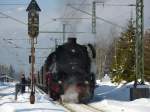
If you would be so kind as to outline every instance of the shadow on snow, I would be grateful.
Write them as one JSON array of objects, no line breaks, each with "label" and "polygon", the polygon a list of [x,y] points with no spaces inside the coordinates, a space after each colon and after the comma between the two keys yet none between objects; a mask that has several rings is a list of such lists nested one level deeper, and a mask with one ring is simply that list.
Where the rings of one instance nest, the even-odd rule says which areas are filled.
[{"label": "shadow on snow", "polygon": [[64,110],[60,109],[55,109],[43,108],[34,108],[30,109],[19,109],[14,112],[22,112],[33,111],[37,111],[35,110],[39,111],[38,110],[46,111],[59,112],[64,112]]},{"label": "shadow on snow", "polygon": [[97,102],[101,101],[105,99],[110,100],[125,101],[129,101],[130,93],[129,95],[130,89],[131,84],[130,86],[126,85],[124,85],[120,87],[116,86],[104,85],[99,85],[95,90],[95,94],[93,100],[90,102]]}]

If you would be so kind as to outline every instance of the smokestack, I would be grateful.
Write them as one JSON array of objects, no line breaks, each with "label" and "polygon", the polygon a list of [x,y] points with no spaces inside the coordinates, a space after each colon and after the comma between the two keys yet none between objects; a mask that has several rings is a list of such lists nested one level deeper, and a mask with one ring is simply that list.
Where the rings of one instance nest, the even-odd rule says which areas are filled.
[{"label": "smokestack", "polygon": [[68,43],[71,44],[76,44],[76,40],[78,40],[74,37],[69,37],[68,39]]}]

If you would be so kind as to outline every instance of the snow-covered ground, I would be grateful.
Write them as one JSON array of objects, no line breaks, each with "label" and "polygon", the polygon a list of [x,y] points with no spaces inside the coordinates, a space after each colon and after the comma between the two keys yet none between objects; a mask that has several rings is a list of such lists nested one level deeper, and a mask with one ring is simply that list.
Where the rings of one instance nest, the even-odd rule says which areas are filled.
[{"label": "snow-covered ground", "polygon": [[18,94],[18,98],[17,101],[13,99],[15,99],[15,84],[11,83],[4,83],[6,84],[0,83],[0,112],[63,112],[66,110],[62,107],[61,107],[58,105],[50,101],[50,100],[47,96],[47,95],[40,93],[42,92],[37,91],[35,95],[36,97],[35,104],[30,104],[29,102],[29,98],[30,94],[28,93],[22,94]]},{"label": "snow-covered ground", "polygon": [[[93,101],[90,105],[94,106],[95,107],[100,108],[105,111],[108,112],[150,112],[150,97],[149,99],[143,98],[132,101],[129,100],[130,95],[129,90],[132,85],[133,87],[133,83],[130,83],[125,85],[121,84],[118,86],[114,84],[113,84],[108,80],[104,79],[103,82],[97,81],[98,85],[99,85],[96,90],[95,93],[95,97]],[[150,87],[149,85],[148,87]]]},{"label": "snow-covered ground", "polygon": [[[112,84],[109,80],[109,78],[105,77],[107,78],[103,79],[103,82],[97,81],[97,87],[95,91],[95,95],[93,100],[89,105],[105,112],[149,112],[150,110],[150,99],[143,98],[132,101],[129,100],[129,90],[133,83],[130,83],[125,85],[121,84],[118,86],[114,84]],[[66,111],[64,108],[57,104],[53,103],[51,99],[45,94],[41,92],[41,91],[37,89],[35,94],[36,98],[35,104],[30,104],[29,101],[29,93],[21,94],[18,95],[18,98],[16,102],[14,99],[15,84],[11,83],[6,83],[4,84],[0,83],[0,112],[64,112]],[[80,110],[76,112],[80,112],[81,110],[80,106],[79,105]]]}]

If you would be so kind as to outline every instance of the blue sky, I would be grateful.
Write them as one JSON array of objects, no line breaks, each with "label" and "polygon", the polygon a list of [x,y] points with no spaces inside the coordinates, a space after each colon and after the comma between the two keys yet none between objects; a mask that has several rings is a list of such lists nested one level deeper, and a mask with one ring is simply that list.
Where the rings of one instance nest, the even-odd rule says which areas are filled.
[{"label": "blue sky", "polygon": [[[16,22],[12,20],[4,18],[0,18],[0,53],[1,51],[0,59],[0,63],[5,64],[13,64],[19,71],[19,69],[23,69],[27,72],[27,74],[30,69],[30,67],[28,63],[28,55],[30,54],[30,50],[28,49],[30,45],[28,40],[29,38],[27,34],[27,26]],[[62,21],[53,21],[52,18],[58,17],[62,17],[64,14],[69,16],[70,16],[72,12],[77,14],[73,17],[84,17],[91,18],[91,17],[87,15],[69,8],[68,7],[66,11],[65,9],[66,7],[66,3],[82,3],[84,0],[41,0],[37,0],[42,11],[41,13],[40,11],[40,30],[55,31],[62,31]],[[108,20],[116,23],[125,27],[131,15],[131,11],[132,9],[134,13],[135,11],[133,7],[133,9],[129,7],[107,7],[97,6],[97,16],[102,17]],[[8,15],[16,18],[22,21],[27,23],[27,13],[25,10],[27,7],[27,5],[15,6],[1,6],[0,4],[0,12],[2,12]],[[114,27],[99,20],[97,20],[97,36],[99,40],[103,39],[103,37],[105,41],[110,39],[110,30],[113,29],[120,31],[120,29]],[[36,46],[37,47],[54,47],[54,41],[53,41],[55,38],[60,39],[62,39],[62,34],[40,34],[38,38],[38,42]],[[66,28],[68,31],[73,29],[79,31],[91,32],[91,19],[89,20],[85,20],[69,23]],[[150,11],[149,3],[150,5],[150,0],[145,0],[145,28],[150,28],[150,16],[149,9]],[[87,35],[76,35],[78,38],[78,42],[83,43],[91,42],[93,41],[93,37],[92,33]],[[29,0],[0,0],[0,3],[28,3],[31,1]],[[122,3],[126,4],[131,3],[135,3],[135,0],[116,0],[104,0],[110,3]],[[47,56],[48,55],[50,51],[46,50],[37,50],[36,52],[36,56],[39,57]],[[13,40],[12,43],[14,44],[9,44],[5,41],[2,39],[9,39],[7,38],[16,39],[25,39],[23,40]],[[36,63],[40,63],[37,66],[37,70],[38,70],[44,61],[44,59],[36,59]],[[91,7],[82,7],[82,10],[84,10],[90,13],[91,13]],[[17,49],[13,48],[14,46],[15,45],[25,48],[26,49]],[[90,2],[94,0],[85,0],[87,2],[84,3],[92,3]],[[135,13],[134,16],[135,18]]]}]

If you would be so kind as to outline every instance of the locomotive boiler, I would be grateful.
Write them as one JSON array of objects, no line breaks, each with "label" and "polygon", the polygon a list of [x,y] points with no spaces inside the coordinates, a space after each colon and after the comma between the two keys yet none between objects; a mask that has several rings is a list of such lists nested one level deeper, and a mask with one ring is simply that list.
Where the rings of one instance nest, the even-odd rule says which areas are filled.
[{"label": "locomotive boiler", "polygon": [[62,45],[60,45],[56,48],[54,52],[50,53],[46,60],[44,66],[41,68],[43,69],[41,73],[42,83],[44,86],[44,81],[42,80],[45,80],[45,89],[52,99],[56,100],[60,99],[63,95],[67,94],[67,93],[70,88],[74,88],[74,91],[71,93],[70,94],[76,93],[77,95],[78,102],[86,102],[90,100],[93,96],[94,95],[95,81],[95,74],[92,70],[92,63],[96,56],[96,53],[94,48],[91,44],[85,45],[81,45],[76,42],[76,38],[68,38],[68,41]]}]

